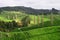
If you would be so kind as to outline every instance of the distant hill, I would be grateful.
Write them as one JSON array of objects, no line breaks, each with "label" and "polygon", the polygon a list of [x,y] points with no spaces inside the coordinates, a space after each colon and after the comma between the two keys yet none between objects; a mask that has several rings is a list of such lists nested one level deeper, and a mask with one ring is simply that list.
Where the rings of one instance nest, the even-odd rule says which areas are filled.
[{"label": "distant hill", "polygon": [[45,13],[43,14],[48,14],[52,12],[54,12],[56,15],[58,12],[58,10],[54,8],[50,9],[52,10],[46,9],[35,9],[28,7],[20,6],[16,6],[14,7],[0,7],[0,12],[5,11],[19,11],[24,12],[30,14],[40,14]]}]

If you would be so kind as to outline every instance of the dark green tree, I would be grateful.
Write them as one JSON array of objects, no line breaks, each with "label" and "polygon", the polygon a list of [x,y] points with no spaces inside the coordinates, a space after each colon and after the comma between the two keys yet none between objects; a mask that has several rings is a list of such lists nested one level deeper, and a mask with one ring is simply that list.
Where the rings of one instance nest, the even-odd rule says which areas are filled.
[{"label": "dark green tree", "polygon": [[26,16],[21,20],[23,24],[23,26],[28,26],[29,23],[30,25],[30,20],[31,20],[29,16]]}]

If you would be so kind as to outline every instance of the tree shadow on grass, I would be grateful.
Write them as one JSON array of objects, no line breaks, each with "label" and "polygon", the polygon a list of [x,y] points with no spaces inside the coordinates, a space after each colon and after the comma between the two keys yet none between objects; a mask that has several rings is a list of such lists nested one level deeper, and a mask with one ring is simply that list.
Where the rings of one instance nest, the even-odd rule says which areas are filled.
[{"label": "tree shadow on grass", "polygon": [[60,20],[56,19],[55,18],[52,25],[51,22],[51,21],[44,22],[44,27],[48,27],[55,26],[60,26]]},{"label": "tree shadow on grass", "polygon": [[43,26],[42,23],[36,24],[37,25],[33,25],[30,27],[25,27],[20,29],[23,31],[30,30],[38,28],[50,27],[57,26],[55,27],[60,26],[60,20],[56,19],[54,19],[53,24],[52,26],[51,21],[47,21],[43,23]]}]

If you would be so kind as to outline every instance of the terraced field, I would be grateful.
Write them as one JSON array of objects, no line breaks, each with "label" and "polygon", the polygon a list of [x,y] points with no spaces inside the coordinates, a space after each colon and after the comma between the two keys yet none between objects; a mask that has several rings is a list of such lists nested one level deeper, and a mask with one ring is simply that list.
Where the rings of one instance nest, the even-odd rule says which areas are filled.
[{"label": "terraced field", "polygon": [[[29,15],[30,18],[31,18],[31,21],[30,21],[30,26],[27,27],[17,28],[13,30],[11,32],[0,32],[0,38],[1,40],[60,40],[60,15],[54,15],[53,17],[55,18],[53,19],[53,25],[51,25],[51,18],[50,18],[50,15],[44,15],[44,17],[43,17],[43,22],[44,24],[43,25],[45,26],[40,25],[43,23],[41,22],[42,15],[38,15],[38,16],[35,15]],[[21,20],[25,16],[29,14],[24,14],[24,15],[22,14],[22,12],[7,12],[7,11],[2,12],[2,14],[0,15],[0,20],[6,21],[6,22],[12,21],[14,16],[15,18],[14,18],[15,20]],[[38,16],[39,16],[40,23],[38,24]],[[19,15],[19,16],[17,16],[17,19],[16,19],[16,15]],[[4,15],[3,13],[5,13]],[[36,21],[34,22],[34,20]],[[35,19],[34,18],[35,17]],[[23,16],[22,15],[23,15]],[[8,17],[9,16],[9,17]],[[36,24],[35,24],[36,23]],[[34,24],[35,24],[35,25]]]},{"label": "terraced field", "polygon": [[60,40],[60,26],[53,26],[51,27],[39,28],[34,29],[30,30],[23,31],[21,30],[18,32],[8,32],[10,33],[6,32],[0,32],[0,34],[1,40]]}]

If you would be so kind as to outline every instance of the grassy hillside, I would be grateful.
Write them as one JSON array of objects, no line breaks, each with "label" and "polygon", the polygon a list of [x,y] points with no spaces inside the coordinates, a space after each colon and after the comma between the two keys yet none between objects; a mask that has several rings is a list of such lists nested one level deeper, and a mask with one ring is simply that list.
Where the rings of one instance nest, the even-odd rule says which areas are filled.
[{"label": "grassy hillside", "polygon": [[20,32],[10,32],[8,33],[4,32],[0,32],[1,37],[0,35],[1,39],[2,40],[60,40],[60,26],[53,26],[55,27],[50,27],[42,28],[38,28],[30,30],[22,31],[21,29]]},{"label": "grassy hillside", "polygon": [[28,14],[22,13],[24,12],[20,12],[10,11],[4,11],[2,12],[1,12],[0,16],[0,20],[3,20],[4,22],[4,19],[8,19],[5,21],[9,20],[18,19],[20,20]]},{"label": "grassy hillside", "polygon": [[[43,17],[43,23],[44,23],[44,26],[40,25],[43,24],[41,23],[42,20],[41,19],[42,18],[42,15],[29,15],[30,18],[31,18],[31,20],[30,23],[31,25],[28,26],[28,27],[17,28],[13,30],[11,32],[0,32],[0,38],[1,40],[60,40],[60,15],[53,15],[54,17],[53,25],[51,25],[51,18],[50,18],[50,15],[44,15],[44,17]],[[7,22],[11,21],[15,19],[15,20],[20,20],[29,14],[25,14],[24,12],[15,12],[15,11],[4,11],[0,14],[0,20],[6,21]],[[40,19],[39,20],[40,20],[40,23],[38,24],[38,16],[39,16]],[[34,23],[34,20],[35,20],[35,23]],[[36,18],[34,19],[34,17]],[[35,24],[34,26],[33,24]],[[17,16],[16,15],[17,15]],[[17,17],[17,18],[16,17]],[[36,24],[35,23],[36,23]]]},{"label": "grassy hillside", "polygon": [[[28,15],[28,14],[25,13],[20,11],[21,12],[17,11],[2,11],[0,15],[0,19],[1,21],[1,17],[2,17],[9,20],[9,19],[12,20],[14,16],[15,19],[16,17],[17,15],[17,19],[19,19],[23,18],[23,17]],[[31,16],[32,20],[34,20],[34,16],[35,16],[37,21],[38,16],[39,16],[40,16],[40,20],[42,15],[40,15],[36,16],[38,15],[35,15],[29,14],[30,18]],[[50,15],[45,15],[44,18],[45,21],[49,19]],[[58,13],[58,15],[59,15],[59,14]],[[56,16],[56,15],[55,14],[55,16]],[[58,18],[59,18],[59,17],[58,16]]]},{"label": "grassy hillside", "polygon": [[[25,13],[20,11],[21,12],[17,11],[4,11],[2,12],[1,12],[0,16],[0,20],[7,22],[14,20],[18,21],[22,20],[25,16],[29,16],[31,20],[30,21],[30,25],[35,25],[33,24],[38,25],[38,22],[41,22],[39,24],[41,27],[42,21],[42,15],[38,15],[26,14]],[[43,18],[44,27],[49,26],[51,26],[51,15],[44,15]],[[59,19],[60,15],[58,14],[55,15],[54,13],[53,18],[53,25],[56,26],[54,25],[58,26],[60,22],[60,17]]]},{"label": "grassy hillside", "polygon": [[[1,12],[0,16],[0,20],[7,21],[11,21],[15,19],[16,20],[20,20],[26,16],[28,16],[29,15],[31,19],[31,22],[33,25],[34,19],[37,25],[38,17],[37,15],[32,15],[26,14],[23,12],[16,11],[18,12],[14,11],[4,11],[2,12]],[[44,21],[48,21],[49,19],[49,17],[45,17],[44,15]],[[40,23],[41,21],[41,15],[39,15],[40,19]],[[34,18],[35,16],[35,20]]]}]

